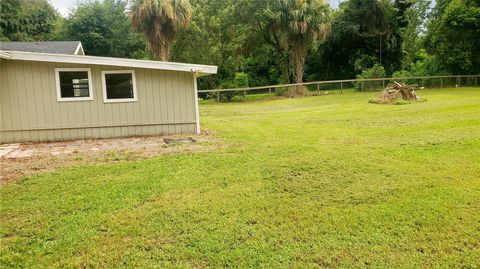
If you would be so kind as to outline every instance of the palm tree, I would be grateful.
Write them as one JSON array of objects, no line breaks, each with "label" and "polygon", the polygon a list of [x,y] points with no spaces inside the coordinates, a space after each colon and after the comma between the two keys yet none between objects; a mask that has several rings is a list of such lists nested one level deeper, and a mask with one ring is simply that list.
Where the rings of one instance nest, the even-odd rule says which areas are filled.
[{"label": "palm tree", "polygon": [[171,48],[176,38],[177,34],[180,29],[188,27],[191,19],[191,6],[188,0],[134,0],[132,6],[130,13],[130,18],[133,26],[138,30],[144,33],[149,47],[153,54],[155,60],[168,61]]},{"label": "palm tree", "polygon": [[269,8],[265,8],[257,14],[257,18],[258,24],[260,31],[263,35],[264,40],[274,48],[274,53],[273,57],[281,74],[281,83],[286,84],[291,84],[289,65],[290,59],[288,51],[288,46],[284,46],[284,42],[281,42],[279,24],[275,13]]},{"label": "palm tree", "polygon": [[[302,83],[303,79],[305,59],[307,55],[309,46],[315,41],[324,39],[330,29],[329,20],[330,22],[330,9],[324,0],[279,0],[273,1],[272,8],[272,23],[276,25],[268,28],[276,32],[275,35],[279,36],[280,44],[289,54],[293,72],[294,79],[296,83]],[[303,86],[296,86],[296,95],[303,95]]]}]

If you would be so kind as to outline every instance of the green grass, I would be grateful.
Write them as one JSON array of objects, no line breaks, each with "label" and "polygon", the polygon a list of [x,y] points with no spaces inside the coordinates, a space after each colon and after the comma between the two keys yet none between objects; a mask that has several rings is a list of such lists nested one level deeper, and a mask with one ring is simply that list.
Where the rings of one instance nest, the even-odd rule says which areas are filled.
[{"label": "green grass", "polygon": [[418,91],[428,102],[400,106],[368,104],[368,100],[377,94],[356,92],[298,99],[287,99],[225,104],[216,104],[208,100],[201,103],[202,125],[223,140],[226,146],[212,152],[186,153],[158,157],[154,159],[75,168],[28,178],[1,187],[1,237],[0,260],[2,267],[164,268],[245,267],[281,268],[342,267],[410,268],[441,267],[479,268],[480,264],[480,89],[459,88]]}]

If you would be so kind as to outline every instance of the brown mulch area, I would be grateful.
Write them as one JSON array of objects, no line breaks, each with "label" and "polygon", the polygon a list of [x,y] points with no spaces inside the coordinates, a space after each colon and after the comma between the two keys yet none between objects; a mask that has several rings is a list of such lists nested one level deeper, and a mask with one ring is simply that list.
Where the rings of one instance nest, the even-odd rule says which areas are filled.
[{"label": "brown mulch area", "polygon": [[33,143],[0,145],[0,152],[2,147],[7,149],[7,153],[2,154],[0,158],[0,180],[1,184],[12,182],[20,178],[37,174],[56,171],[60,168],[70,167],[80,165],[103,164],[123,161],[145,159],[166,154],[189,152],[209,151],[221,147],[222,143],[212,135],[207,133],[199,135],[177,135],[142,137],[116,138],[59,142]]}]

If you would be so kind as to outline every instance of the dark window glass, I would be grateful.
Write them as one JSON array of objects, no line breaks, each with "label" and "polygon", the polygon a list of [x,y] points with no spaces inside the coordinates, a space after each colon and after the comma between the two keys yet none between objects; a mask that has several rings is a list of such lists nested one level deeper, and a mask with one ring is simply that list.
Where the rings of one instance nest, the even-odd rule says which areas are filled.
[{"label": "dark window glass", "polygon": [[132,74],[130,73],[125,73],[121,74],[105,74],[106,90],[107,95],[107,99],[129,99],[127,98],[133,99],[134,97],[133,87]]},{"label": "dark window glass", "polygon": [[60,71],[59,73],[60,85],[61,97],[64,98],[87,97],[89,97],[89,90],[88,71]]}]

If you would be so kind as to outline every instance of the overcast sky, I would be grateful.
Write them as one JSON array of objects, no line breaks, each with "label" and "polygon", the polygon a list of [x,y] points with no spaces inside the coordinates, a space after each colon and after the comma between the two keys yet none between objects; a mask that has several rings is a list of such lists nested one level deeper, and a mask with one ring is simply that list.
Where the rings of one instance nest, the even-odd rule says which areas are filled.
[{"label": "overcast sky", "polygon": [[[52,5],[65,17],[66,17],[71,9],[75,6],[77,2],[82,2],[82,0],[49,0]],[[332,7],[337,7],[338,5],[342,0],[328,0],[328,1]],[[261,1],[263,0],[258,0]]]},{"label": "overcast sky", "polygon": [[68,15],[70,9],[74,6],[77,1],[78,0],[49,0],[52,5],[64,16]]}]

